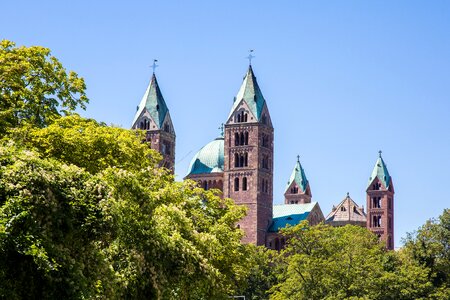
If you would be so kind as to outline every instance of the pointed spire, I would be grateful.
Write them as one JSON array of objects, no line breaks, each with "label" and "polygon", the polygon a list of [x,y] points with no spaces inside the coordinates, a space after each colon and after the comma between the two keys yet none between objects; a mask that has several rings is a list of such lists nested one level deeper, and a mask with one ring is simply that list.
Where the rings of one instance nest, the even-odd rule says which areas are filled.
[{"label": "pointed spire", "polygon": [[253,71],[251,64],[250,64],[247,71],[242,84],[238,92],[229,115],[228,118],[232,115],[241,102],[241,100],[245,102],[253,115],[258,122],[260,120],[265,103],[265,100],[260,89]]},{"label": "pointed spire", "polygon": [[375,178],[378,178],[383,184],[386,189],[388,189],[391,181],[391,177],[390,176],[386,165],[382,157],[382,152],[380,149],[379,153],[379,156],[376,162],[373,170],[369,179],[368,186],[369,187],[372,183]]},{"label": "pointed spire", "polygon": [[[150,116],[158,127],[157,129],[161,129],[163,125],[164,120],[168,112],[168,108],[165,102],[159,87],[156,77],[155,73],[153,73],[149,84],[136,112],[135,116],[133,120],[133,128],[134,126],[140,116],[146,111],[148,112]],[[155,59],[153,67],[156,68],[156,61]]]},{"label": "pointed spire", "polygon": [[300,156],[298,154],[296,164],[292,172],[289,180],[286,187],[285,192],[287,192],[291,184],[295,181],[296,183],[301,189],[303,193],[305,192],[308,184],[308,181],[306,177],[305,172],[299,160]]}]

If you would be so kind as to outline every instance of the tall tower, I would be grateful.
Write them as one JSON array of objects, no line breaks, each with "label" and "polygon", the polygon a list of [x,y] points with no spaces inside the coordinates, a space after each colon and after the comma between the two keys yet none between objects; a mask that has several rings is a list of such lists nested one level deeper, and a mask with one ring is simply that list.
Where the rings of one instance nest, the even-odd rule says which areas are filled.
[{"label": "tall tower", "polygon": [[165,102],[159,87],[155,74],[153,73],[151,80],[141,101],[138,107],[132,123],[132,129],[146,130],[146,139],[152,148],[162,154],[163,158],[160,165],[174,172],[175,152],[175,133],[168,108]]},{"label": "tall tower", "polygon": [[394,250],[394,188],[392,179],[389,173],[380,151],[379,155],[369,180],[366,192],[367,194],[367,228],[377,235],[380,239],[386,243],[386,248],[390,250]]},{"label": "tall tower", "polygon": [[305,172],[301,164],[298,155],[297,157],[297,162],[293,170],[286,187],[284,195],[285,197],[285,204],[298,204],[311,203],[311,198],[312,196],[310,186],[305,174]]},{"label": "tall tower", "polygon": [[248,208],[246,217],[237,225],[245,231],[243,242],[264,246],[267,232],[272,220],[273,198],[273,129],[267,105],[256,80],[250,64],[238,93],[234,100],[232,108],[225,125],[224,142],[224,196],[231,198],[239,205],[244,205]]}]

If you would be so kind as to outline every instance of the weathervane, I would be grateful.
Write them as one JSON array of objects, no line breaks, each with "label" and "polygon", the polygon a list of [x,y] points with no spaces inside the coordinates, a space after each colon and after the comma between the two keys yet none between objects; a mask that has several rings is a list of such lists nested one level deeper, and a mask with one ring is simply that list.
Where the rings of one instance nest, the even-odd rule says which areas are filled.
[{"label": "weathervane", "polygon": [[217,128],[221,131],[221,135],[223,138],[224,134],[224,124],[223,122],[219,128]]},{"label": "weathervane", "polygon": [[160,66],[156,64],[158,61],[157,59],[154,59],[153,62],[152,66],[151,66],[153,70],[153,74],[155,74],[155,69]]},{"label": "weathervane", "polygon": [[255,51],[252,49],[249,50],[249,55],[246,57],[249,61],[249,65],[251,65],[251,62],[253,58],[254,58],[256,57],[251,54]]}]

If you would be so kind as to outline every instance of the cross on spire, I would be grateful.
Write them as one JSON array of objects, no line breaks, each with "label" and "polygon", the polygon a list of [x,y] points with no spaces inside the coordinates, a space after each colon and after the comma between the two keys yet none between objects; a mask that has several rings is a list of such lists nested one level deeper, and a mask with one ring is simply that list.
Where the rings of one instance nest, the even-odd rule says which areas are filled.
[{"label": "cross on spire", "polygon": [[155,73],[155,69],[160,66],[156,64],[158,61],[159,60],[155,59],[153,61],[152,67],[151,65],[153,72],[154,75]]},{"label": "cross on spire", "polygon": [[382,152],[380,149],[378,152],[379,154],[380,159],[381,158]]},{"label": "cross on spire", "polygon": [[300,162],[300,155],[297,155],[297,162]]},{"label": "cross on spire", "polygon": [[224,123],[222,123],[220,127],[218,129],[220,130],[222,138],[224,135]]},{"label": "cross on spire", "polygon": [[249,50],[249,54],[246,58],[249,60],[249,64],[251,67],[251,63],[252,59],[256,56],[254,56],[251,54],[255,51],[252,49]]}]

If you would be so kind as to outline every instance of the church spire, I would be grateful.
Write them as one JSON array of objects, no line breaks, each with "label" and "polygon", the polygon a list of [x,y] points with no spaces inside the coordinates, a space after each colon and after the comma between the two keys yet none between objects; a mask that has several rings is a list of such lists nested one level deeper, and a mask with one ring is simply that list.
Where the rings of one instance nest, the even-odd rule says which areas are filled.
[{"label": "church spire", "polygon": [[372,183],[375,178],[379,178],[377,179],[383,184],[386,189],[388,189],[391,182],[391,178],[388,171],[387,167],[382,157],[382,151],[379,151],[379,156],[376,162],[373,170],[369,179],[368,186],[366,187],[369,187]]},{"label": "church spire", "polygon": [[263,114],[264,107],[266,103],[258,84],[251,65],[250,63],[246,74],[239,90],[236,96],[231,110],[229,114],[228,120],[233,114],[240,106],[245,105],[251,113],[253,117],[254,122],[259,122]]},{"label": "church spire", "polygon": [[285,191],[286,193],[293,182],[294,182],[300,187],[302,192],[305,192],[308,184],[308,181],[306,177],[305,172],[300,162],[300,157],[298,154],[296,164],[292,172],[286,187]]},{"label": "church spire", "polygon": [[300,162],[300,156],[297,156],[297,161],[295,166],[288,181],[286,186],[284,196],[285,194],[285,204],[311,203],[311,193],[309,183],[304,170]]},{"label": "church spire", "polygon": [[159,87],[155,73],[153,73],[150,82],[134,116],[132,128],[139,128],[138,119],[148,112],[149,118],[152,118],[153,124],[157,127],[149,129],[155,129],[157,130],[162,129],[163,123],[165,119],[168,112],[168,108],[163,97]]}]

